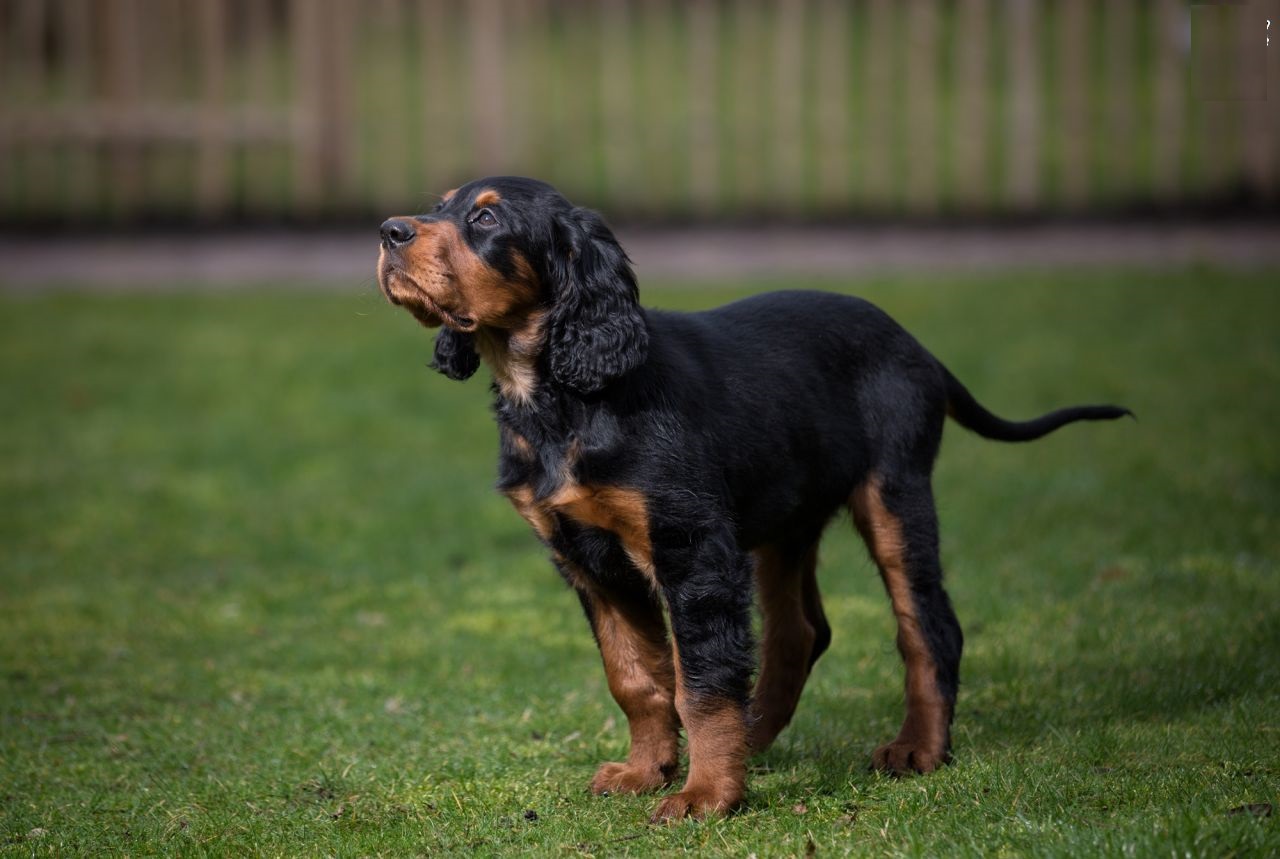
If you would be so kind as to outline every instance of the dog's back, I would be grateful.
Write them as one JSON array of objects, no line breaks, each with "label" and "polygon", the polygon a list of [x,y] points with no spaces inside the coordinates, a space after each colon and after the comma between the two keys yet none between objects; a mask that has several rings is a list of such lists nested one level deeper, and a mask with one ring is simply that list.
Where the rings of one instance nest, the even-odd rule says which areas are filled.
[{"label": "dog's back", "polygon": [[771,541],[791,529],[813,530],[847,500],[852,489],[887,457],[934,455],[946,407],[945,375],[937,361],[905,330],[874,305],[855,297],[808,291],[759,294],[712,310],[689,314],[647,310],[651,334],[649,361],[630,382],[656,393],[702,445],[694,454],[713,461],[715,471],[723,476],[744,547]]}]

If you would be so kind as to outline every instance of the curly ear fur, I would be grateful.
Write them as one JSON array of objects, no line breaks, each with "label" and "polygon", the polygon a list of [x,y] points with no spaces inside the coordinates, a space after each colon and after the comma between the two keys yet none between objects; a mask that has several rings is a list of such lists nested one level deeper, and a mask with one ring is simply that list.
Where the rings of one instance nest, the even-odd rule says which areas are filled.
[{"label": "curly ear fur", "polygon": [[554,299],[548,321],[548,365],[555,380],[583,394],[595,393],[643,362],[648,353],[648,330],[638,300],[638,287],[629,259],[599,214],[584,208],[575,208],[558,219],[549,265]]},{"label": "curly ear fur", "polygon": [[434,358],[429,366],[451,379],[461,381],[468,379],[477,371],[480,365],[480,357],[475,347],[473,334],[455,331],[448,328],[442,328],[436,338],[434,346]]}]

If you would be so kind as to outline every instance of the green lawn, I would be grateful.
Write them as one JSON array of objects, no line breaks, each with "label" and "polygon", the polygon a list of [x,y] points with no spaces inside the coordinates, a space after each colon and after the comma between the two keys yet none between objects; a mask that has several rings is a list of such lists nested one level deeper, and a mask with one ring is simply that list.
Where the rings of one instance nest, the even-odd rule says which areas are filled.
[{"label": "green lawn", "polygon": [[[897,780],[867,772],[870,751],[898,728],[902,682],[887,599],[850,526],[832,527],[820,570],[836,640],[817,667],[792,727],[752,767],[746,810],[726,821],[645,826],[652,798],[590,797],[585,788],[598,762],[624,756],[627,736],[579,609],[521,520],[492,489],[496,440],[483,382],[457,385],[425,369],[431,339],[370,289],[341,292],[0,298],[0,853],[46,855],[128,853],[331,855],[478,854],[614,855],[688,851],[732,855],[1255,855],[1280,852],[1280,781],[1280,307],[1274,272],[1250,276],[1201,270],[885,280],[829,285],[870,297],[908,326],[992,409],[1016,418],[1070,402],[1111,401],[1132,406],[1141,421],[1071,427],[1033,446],[996,445],[949,428],[937,476],[949,587],[968,636],[952,766],[932,776]],[[701,308],[742,293],[705,288],[648,291],[654,305]]]}]

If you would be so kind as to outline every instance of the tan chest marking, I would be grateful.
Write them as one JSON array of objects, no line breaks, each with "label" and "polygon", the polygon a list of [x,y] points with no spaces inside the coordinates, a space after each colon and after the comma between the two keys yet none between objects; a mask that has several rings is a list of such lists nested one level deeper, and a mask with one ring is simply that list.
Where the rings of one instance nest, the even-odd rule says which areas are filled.
[{"label": "tan chest marking", "polygon": [[608,531],[618,538],[630,561],[656,586],[656,575],[653,562],[647,506],[644,496],[638,490],[615,486],[595,486],[570,483],[546,499],[536,500],[530,486],[518,486],[505,492],[522,517],[527,520],[541,539],[548,542],[555,530],[554,514],[559,514],[579,524]]},{"label": "tan chest marking", "polygon": [[480,355],[492,372],[501,393],[508,399],[526,404],[532,397],[538,381],[536,363],[540,349],[544,313],[535,310],[529,313],[528,318],[518,327],[510,330],[496,329],[482,329],[477,332],[475,342]]}]

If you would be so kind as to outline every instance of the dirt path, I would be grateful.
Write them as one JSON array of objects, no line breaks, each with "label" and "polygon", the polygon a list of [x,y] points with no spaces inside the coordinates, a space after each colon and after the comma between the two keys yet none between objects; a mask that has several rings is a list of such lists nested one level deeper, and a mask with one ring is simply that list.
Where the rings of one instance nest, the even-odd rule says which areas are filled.
[{"label": "dirt path", "polygon": [[[1280,223],[1210,224],[1048,225],[1016,228],[802,227],[723,229],[619,229],[620,238],[634,260],[641,280],[759,280],[792,276],[853,277],[905,271],[966,272],[1007,268],[1063,268],[1122,265],[1172,267],[1201,263],[1237,268],[1280,266]],[[371,284],[378,239],[371,228],[368,232],[265,232],[94,238],[0,236],[0,290],[79,289],[181,289],[285,285],[300,288],[345,288]]]}]

